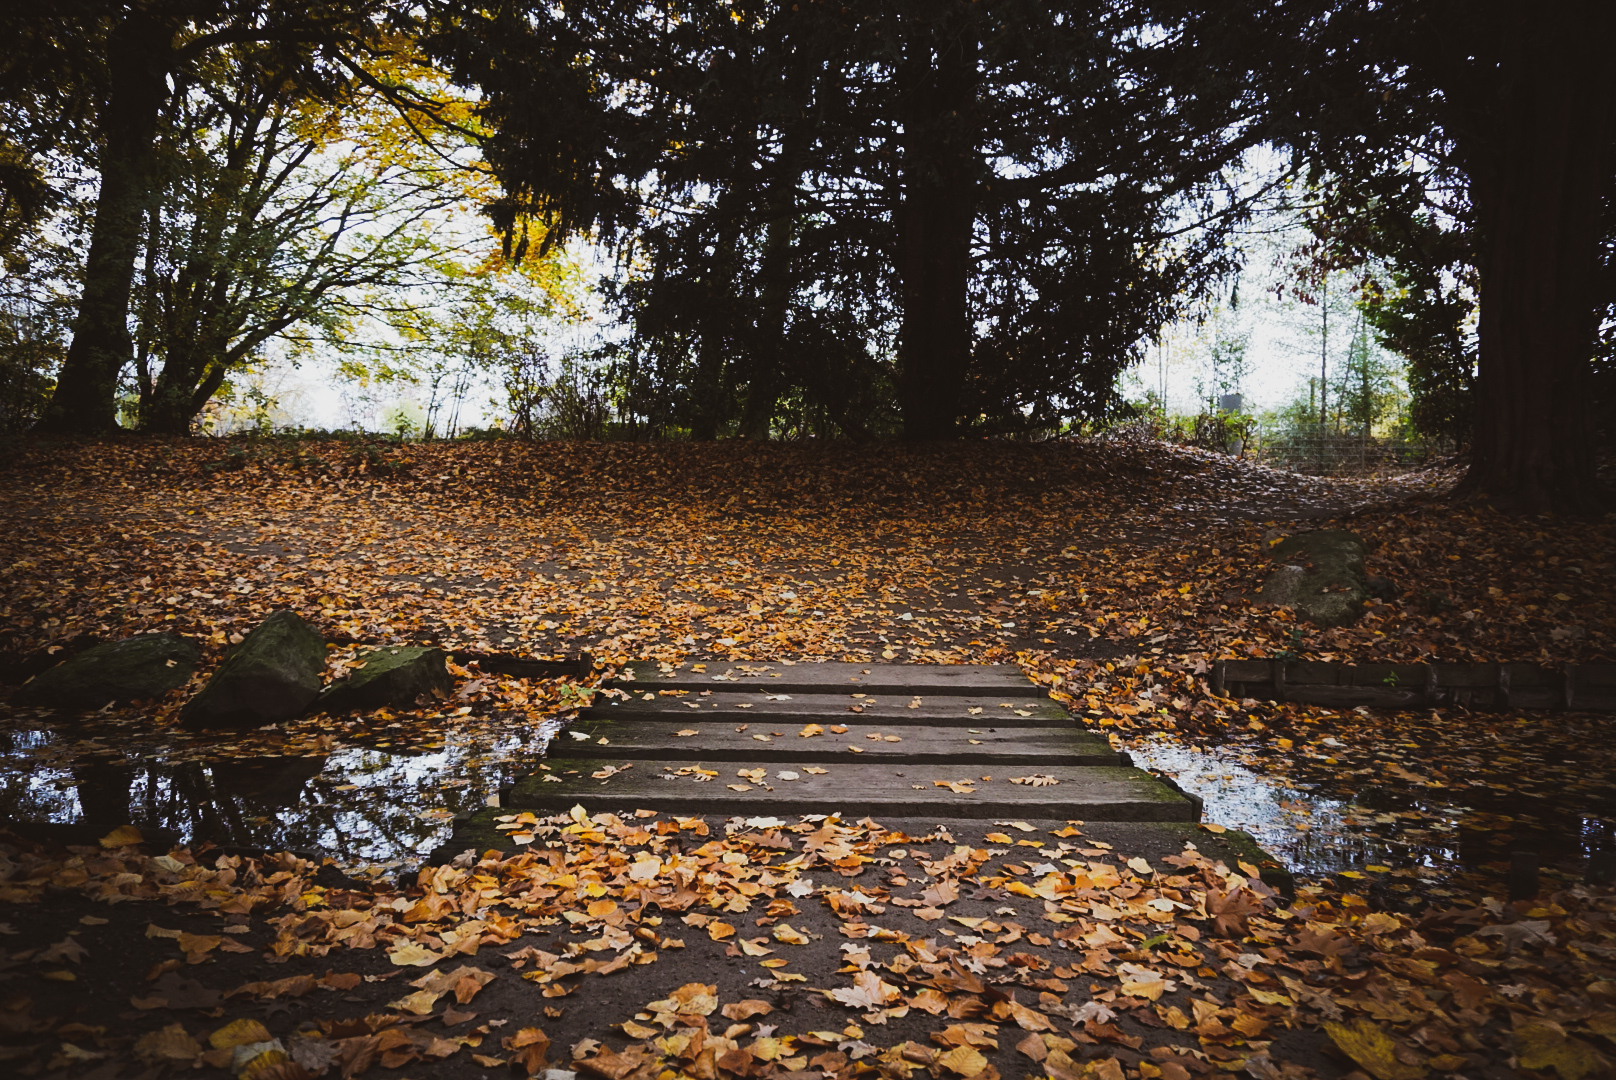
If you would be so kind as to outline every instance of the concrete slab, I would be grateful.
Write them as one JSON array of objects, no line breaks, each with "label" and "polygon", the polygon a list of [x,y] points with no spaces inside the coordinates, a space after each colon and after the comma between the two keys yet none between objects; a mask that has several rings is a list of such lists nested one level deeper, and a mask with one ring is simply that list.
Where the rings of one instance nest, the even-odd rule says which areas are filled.
[{"label": "concrete slab", "polygon": [[665,720],[683,725],[691,717],[720,713],[739,722],[806,723],[849,723],[854,722],[908,725],[978,727],[995,724],[1014,724],[1020,727],[1054,726],[1069,729],[1074,722],[1063,706],[1046,698],[1042,700],[1006,694],[986,696],[899,693],[858,698],[843,693],[759,692],[672,690],[667,694],[635,686],[627,699],[596,696],[596,704],[581,712],[581,718]]},{"label": "concrete slab", "polygon": [[727,716],[686,714],[657,720],[580,719],[556,739],[555,750],[568,755],[610,759],[689,760],[750,760],[765,756],[772,761],[790,762],[871,761],[944,764],[969,760],[971,766],[1040,765],[1121,765],[1129,763],[1104,739],[1069,725],[1065,728],[914,726],[868,723],[839,723],[777,724],[737,714]]},{"label": "concrete slab", "polygon": [[[637,809],[730,816],[764,814],[918,815],[969,819],[1032,816],[1117,821],[1198,821],[1199,803],[1139,768],[1091,766],[988,767],[980,764],[920,764],[868,763],[809,766],[770,760],[730,761],[711,758],[686,762],[558,757],[548,761],[550,768],[518,781],[502,795],[502,807],[559,813],[578,803],[590,812],[631,812]],[[1052,782],[1011,782],[1035,776],[1046,777]]]},{"label": "concrete slab", "polygon": [[827,693],[861,691],[877,694],[972,695],[991,694],[1040,699],[1047,694],[1014,665],[954,665],[821,663],[697,662],[674,665],[667,671],[656,661],[640,661],[627,664],[624,677],[607,684],[626,688],[685,689],[741,689],[779,693]]}]

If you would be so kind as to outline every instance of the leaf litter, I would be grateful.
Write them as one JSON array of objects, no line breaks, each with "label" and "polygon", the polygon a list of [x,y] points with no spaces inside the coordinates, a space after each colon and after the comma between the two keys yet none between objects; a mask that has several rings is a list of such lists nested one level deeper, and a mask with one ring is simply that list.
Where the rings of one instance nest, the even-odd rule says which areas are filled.
[{"label": "leaf litter", "polygon": [[[1045,908],[1038,930],[985,917],[961,936],[940,897],[908,909],[881,888],[811,891],[873,950],[863,987],[899,986],[917,1016],[949,1015],[936,1038],[878,1045],[848,1034],[816,1068],[823,1075],[966,1075],[989,1040],[1063,1076],[1298,1075],[1275,1030],[1324,1030],[1346,1061],[1376,1077],[1480,1070],[1503,1061],[1568,1077],[1603,1071],[1611,1032],[1605,889],[1555,877],[1535,901],[1496,901],[1505,845],[1609,823],[1604,743],[1579,715],[1346,712],[1212,697],[1204,679],[1215,658],[1284,654],[1314,659],[1587,661],[1609,658],[1609,524],[1504,519],[1435,502],[1441,470],[1380,484],[1303,480],[1192,451],[1093,443],[938,452],[846,450],[831,468],[805,468],[801,451],[748,448],[398,446],[387,468],[372,468],[339,446],[260,457],[221,485],[202,443],[149,443],[76,454],[25,446],[8,460],[4,646],[19,666],[63,647],[160,627],[194,635],[209,649],[197,681],[230,643],[272,608],[298,609],[338,641],[333,673],[367,644],[416,643],[547,656],[586,646],[606,672],[629,657],[1017,662],[1119,747],[1200,746],[1231,754],[1290,791],[1296,834],[1313,833],[1308,810],[1342,794],[1341,813],[1404,855],[1304,883],[1288,910],[1248,874],[1189,864],[1152,872],[1186,881],[1153,889],[1131,868],[1005,872],[1001,884],[978,883],[986,864],[907,869]],[[589,700],[588,685],[502,678],[462,667],[459,700],[341,720],[316,716],[270,732],[195,737],[172,728],[180,698],[96,716],[71,738],[36,726],[34,766],[177,756],[203,761],[343,753],[347,739],[379,751],[434,749],[467,727],[540,729]],[[1371,543],[1371,568],[1403,583],[1353,628],[1320,632],[1247,602],[1267,543],[1300,505],[1332,503]],[[344,928],[316,918],[306,939],[276,934],[288,962],[375,945],[430,966],[483,949],[528,911],[479,901],[444,925],[368,915],[386,883],[355,891],[373,900],[314,912],[367,911]],[[344,1074],[456,1053],[413,1030],[407,1009],[395,1021],[352,1020],[279,1052],[313,1075],[339,1061]],[[544,986],[565,997],[568,977],[616,973],[676,945],[634,919],[614,927],[567,902],[548,915],[595,944],[556,958],[571,970]],[[709,1013],[673,1013],[660,1041],[574,1047],[556,1060],[605,1077],[708,1067],[676,1039]],[[52,869],[7,876],[5,888],[60,888],[192,871],[186,849],[150,858],[129,853],[116,873],[31,853],[19,840],[12,861]],[[829,1039],[759,1033],[715,1036],[714,1070],[772,1076]],[[501,882],[524,857],[597,858],[612,842],[574,843],[535,832],[529,851],[453,869]],[[550,1042],[535,1026],[477,1044],[478,1061],[547,1062]],[[181,1062],[206,1032],[168,1026],[135,1043],[141,1061]],[[105,1059],[96,1035],[68,1030],[52,1053],[64,1065]],[[175,963],[214,963],[234,937],[193,934]],[[878,909],[913,913],[925,938],[869,921]],[[283,855],[273,875],[302,890],[313,864]],[[1188,1054],[1125,1041],[1191,1032]],[[265,910],[311,908],[300,892],[253,901]],[[1011,937],[1046,969],[998,959]],[[73,978],[70,959],[41,973],[52,984]],[[1003,990],[1045,980],[1036,1003]],[[1012,1043],[988,1034],[1008,1023],[1029,1035]],[[1457,823],[1457,843],[1418,833]],[[769,982],[790,985],[806,976],[772,967]],[[1421,872],[1433,847],[1456,858]],[[624,530],[617,506],[633,504],[636,528]],[[1111,859],[1101,845],[1066,852]]]},{"label": "leaf litter", "polygon": [[[1384,1080],[1484,1072],[1509,1061],[1569,1078],[1604,1073],[1616,1032],[1616,894],[1580,885],[1509,905],[1498,901],[1413,915],[1376,910],[1362,894],[1305,884],[1289,906],[1247,866],[1214,862],[1194,847],[1157,859],[1077,857],[1086,838],[1077,825],[984,835],[979,848],[941,828],[919,835],[831,817],[712,824],[700,817],[592,814],[581,809],[534,820],[531,847],[423,869],[397,886],[325,887],[314,881],[321,866],[289,854],[265,860],[182,849],[151,857],[134,847],[56,851],[6,842],[0,903],[32,906],[61,895],[101,904],[153,904],[263,931],[262,957],[303,973],[210,993],[176,975],[212,962],[233,934],[190,934],[151,924],[176,957],[135,1008],[210,1011],[134,1036],[34,1012],[29,994],[8,991],[5,1052],[18,1062],[118,1059],[229,1067],[246,1045],[260,1065],[236,1069],[242,1076],[347,1076],[464,1056],[531,1075],[556,1067],[605,1078],[787,1078],[809,1070],[822,1077],[996,1077],[1009,1068],[1049,1077],[1312,1077],[1296,1036],[1321,1033],[1341,1065]],[[474,1021],[477,998],[499,980],[525,987],[535,1016],[591,981],[678,960],[698,932],[737,958],[769,957],[746,997],[721,996],[715,984],[687,983],[561,1048],[535,1023],[510,1033]],[[343,958],[380,953],[417,974],[361,1015],[346,1017],[333,997],[316,1018],[275,1034],[251,1017],[229,1017],[238,1002],[339,994],[364,985]],[[790,951],[816,945],[815,935],[788,920],[815,902],[831,915],[842,962],[794,971]],[[26,945],[0,956],[0,969],[25,976],[55,970],[63,948]],[[989,914],[928,919],[926,906],[957,907],[965,891],[983,895]],[[795,994],[823,1000],[821,1009],[781,1011]],[[739,923],[766,925],[767,936],[743,937]]]}]

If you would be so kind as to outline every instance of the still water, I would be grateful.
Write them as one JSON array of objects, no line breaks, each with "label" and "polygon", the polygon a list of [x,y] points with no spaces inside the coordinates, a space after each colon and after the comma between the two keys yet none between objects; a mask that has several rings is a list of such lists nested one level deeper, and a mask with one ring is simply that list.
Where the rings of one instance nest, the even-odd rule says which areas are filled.
[{"label": "still water", "polygon": [[82,826],[66,836],[73,841],[94,840],[93,831],[132,822],[154,839],[182,843],[312,852],[331,857],[348,873],[374,873],[417,865],[450,835],[455,814],[485,807],[490,796],[539,761],[560,722],[494,717],[429,734],[405,748],[375,746],[378,739],[336,740],[329,752],[276,753],[278,738],[259,736],[223,743],[172,733],[168,745],[136,737],[120,738],[79,726],[57,728],[14,721],[0,728],[0,821]]},{"label": "still water", "polygon": [[[392,725],[257,732],[225,736],[149,730],[135,717],[109,717],[60,723],[24,716],[0,722],[0,821],[80,826],[64,838],[85,843],[121,824],[134,823],[158,841],[298,851],[327,855],[351,875],[376,874],[414,867],[450,838],[454,815],[484,807],[499,788],[534,768],[565,721],[513,714],[465,718],[436,727]],[[1343,875],[1367,888],[1414,905],[1498,887],[1511,851],[1524,847],[1542,854],[1548,876],[1579,877],[1590,853],[1613,850],[1612,815],[1546,800],[1488,803],[1478,795],[1463,803],[1385,784],[1366,785],[1346,797],[1326,784],[1267,775],[1234,748],[1198,748],[1160,736],[1129,745],[1137,765],[1161,772],[1205,800],[1204,820],[1248,832],[1302,877]]]}]

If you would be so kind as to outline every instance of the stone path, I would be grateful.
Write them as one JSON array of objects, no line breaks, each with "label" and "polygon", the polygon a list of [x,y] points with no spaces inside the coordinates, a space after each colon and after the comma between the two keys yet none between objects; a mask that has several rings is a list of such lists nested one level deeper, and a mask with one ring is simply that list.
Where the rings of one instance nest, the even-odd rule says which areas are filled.
[{"label": "stone path", "polygon": [[[581,803],[589,812],[630,813],[638,809],[724,816],[826,814],[992,819],[1033,817],[1122,822],[1198,822],[1200,803],[1140,769],[1102,739],[1080,729],[1060,706],[1013,666],[698,663],[675,666],[647,662],[630,665],[552,746],[545,767],[503,792],[501,808],[475,816],[479,819],[519,811],[559,813]],[[472,843],[488,826],[475,818],[462,833]]]}]

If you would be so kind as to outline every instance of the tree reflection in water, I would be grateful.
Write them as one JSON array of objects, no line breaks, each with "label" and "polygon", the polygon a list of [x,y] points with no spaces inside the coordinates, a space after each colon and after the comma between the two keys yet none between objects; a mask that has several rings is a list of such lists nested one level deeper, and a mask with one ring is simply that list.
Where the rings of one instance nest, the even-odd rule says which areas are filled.
[{"label": "tree reflection in water", "polygon": [[0,821],[77,824],[110,830],[125,823],[172,834],[184,843],[313,852],[332,856],[346,869],[411,864],[449,838],[454,814],[482,806],[487,796],[537,763],[554,725],[502,726],[447,735],[439,747],[415,753],[349,746],[327,754],[234,756],[191,753],[175,761],[162,745],[142,750],[130,745],[114,757],[104,746],[86,756],[84,729],[14,728],[0,732]]}]

